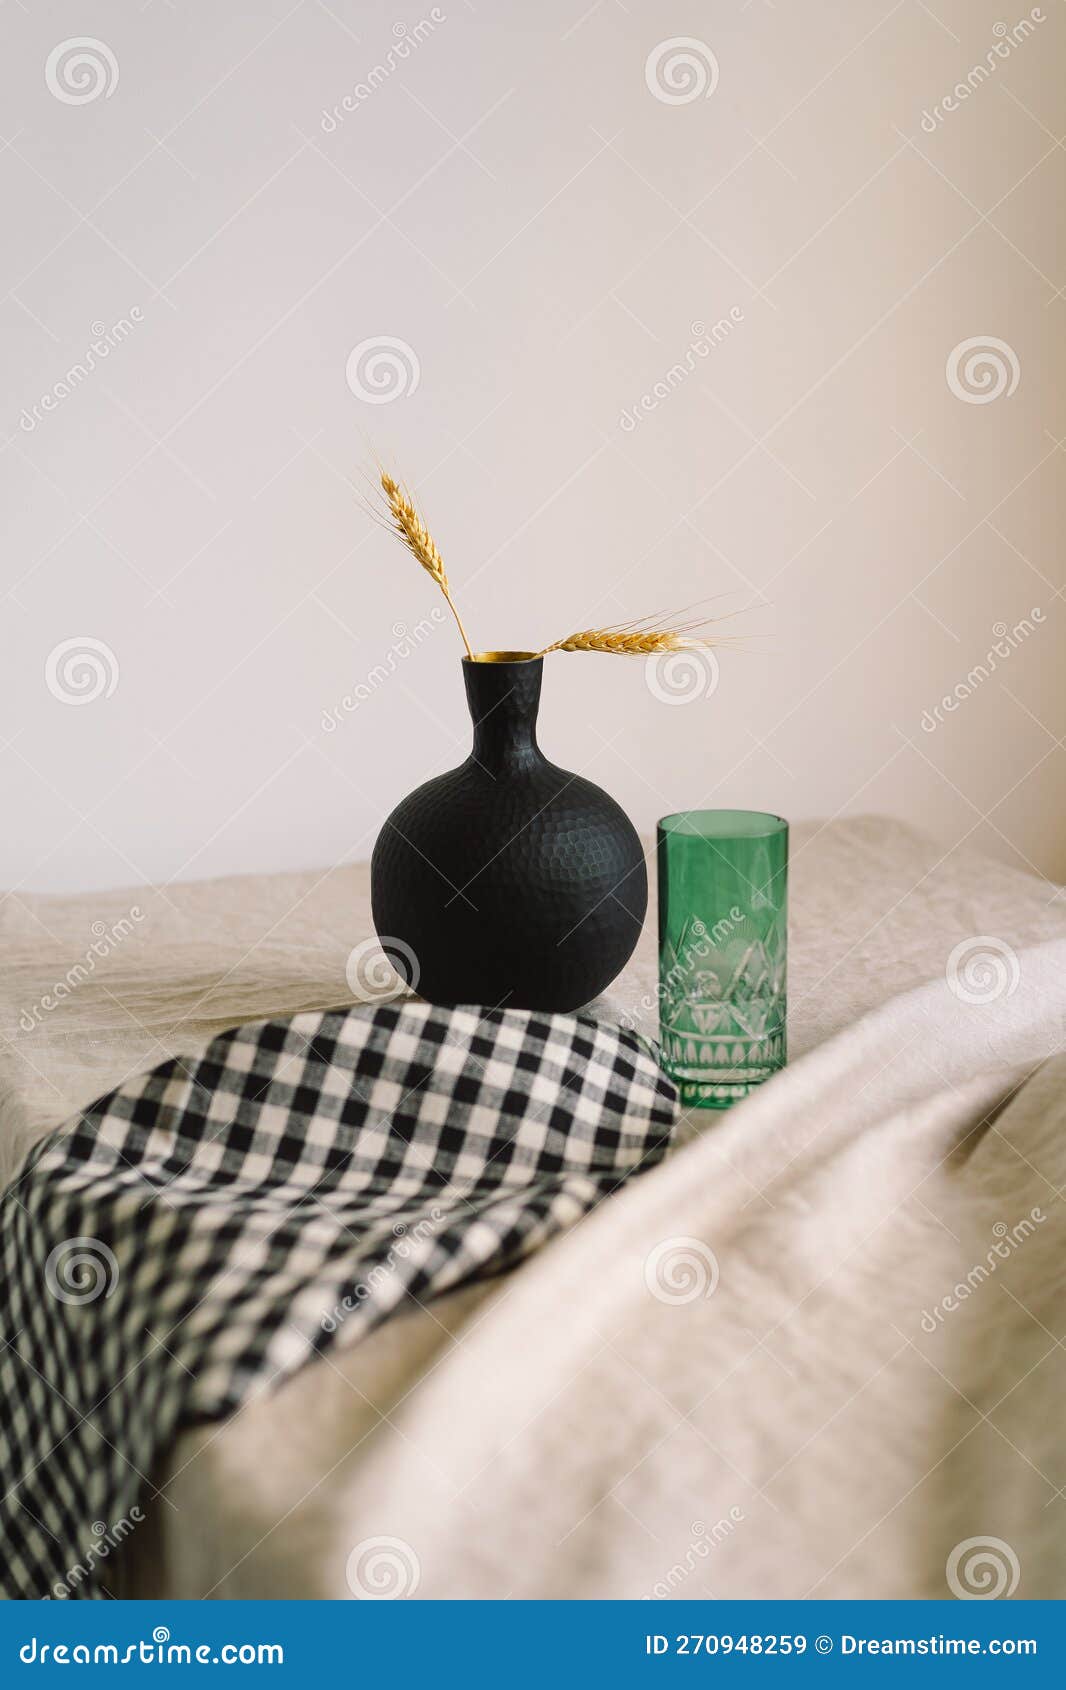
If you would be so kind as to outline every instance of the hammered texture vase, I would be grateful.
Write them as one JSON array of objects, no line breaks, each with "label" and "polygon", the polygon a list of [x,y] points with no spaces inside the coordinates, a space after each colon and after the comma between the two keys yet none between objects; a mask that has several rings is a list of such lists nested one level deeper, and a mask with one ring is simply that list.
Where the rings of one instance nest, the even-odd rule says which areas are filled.
[{"label": "hammered texture vase", "polygon": [[587,1003],[605,989],[627,963],[641,930],[647,908],[647,877],[643,853],[633,825],[615,801],[596,785],[549,762],[537,746],[536,729],[543,659],[503,652],[462,663],[473,728],[473,751],[461,766],[422,785],[399,804],[381,829],[372,858],[372,909],[377,932],[387,953],[406,957],[411,986],[430,1002],[571,1011]]}]

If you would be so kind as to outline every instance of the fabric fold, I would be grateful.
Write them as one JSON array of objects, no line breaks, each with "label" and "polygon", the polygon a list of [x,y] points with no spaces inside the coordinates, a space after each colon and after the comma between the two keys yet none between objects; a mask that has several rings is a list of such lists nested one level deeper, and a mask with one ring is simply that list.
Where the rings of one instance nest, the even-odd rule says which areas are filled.
[{"label": "fabric fold", "polygon": [[100,1595],[99,1581],[65,1578],[100,1523],[126,1517],[150,1489],[150,1471],[181,1427],[227,1416],[333,1345],[354,1343],[398,1308],[506,1269],[574,1223],[618,1186],[662,1159],[677,1125],[676,1092],[641,1037],[579,1017],[410,1003],[304,1015],[242,1027],[217,1039],[197,1058],[169,1060],[108,1094],[38,1145],[4,1196],[0,1224],[7,1291],[0,1349],[0,1437],[5,1451],[2,1584],[7,1596]]}]

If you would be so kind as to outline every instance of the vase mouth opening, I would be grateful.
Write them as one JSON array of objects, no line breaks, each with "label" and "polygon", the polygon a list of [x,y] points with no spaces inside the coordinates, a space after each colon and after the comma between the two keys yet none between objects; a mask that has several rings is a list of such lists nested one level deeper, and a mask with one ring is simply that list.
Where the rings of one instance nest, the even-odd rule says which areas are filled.
[{"label": "vase mouth opening", "polygon": [[472,657],[464,657],[463,662],[467,664],[500,664],[530,662],[539,659],[542,654],[538,652],[510,650],[491,650],[474,653]]}]

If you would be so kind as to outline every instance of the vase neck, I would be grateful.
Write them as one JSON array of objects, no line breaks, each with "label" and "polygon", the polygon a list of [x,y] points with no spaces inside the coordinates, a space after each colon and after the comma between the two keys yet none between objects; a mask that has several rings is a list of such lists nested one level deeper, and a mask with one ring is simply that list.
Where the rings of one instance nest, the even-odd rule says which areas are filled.
[{"label": "vase neck", "polygon": [[479,662],[463,659],[465,687],[473,725],[473,758],[493,774],[510,771],[537,760],[540,755],[536,737],[536,723],[541,689],[542,659],[513,662]]}]

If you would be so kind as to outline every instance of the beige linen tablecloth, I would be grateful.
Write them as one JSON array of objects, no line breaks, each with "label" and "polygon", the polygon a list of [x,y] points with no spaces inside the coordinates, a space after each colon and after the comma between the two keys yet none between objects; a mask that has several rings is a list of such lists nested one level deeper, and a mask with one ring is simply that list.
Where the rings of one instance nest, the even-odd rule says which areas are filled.
[{"label": "beige linen tablecloth", "polygon": [[[157,1596],[350,1596],[374,1558],[394,1587],[423,1596],[937,1597],[977,1588],[1034,1597],[1066,1596],[1064,1385],[1066,902],[1050,884],[874,818],[797,827],[793,840],[790,1068],[725,1116],[694,1111],[686,1145],[512,1275],[399,1316],[356,1348],[336,1350],[225,1423],[184,1433],[160,1474],[108,1588]],[[0,1171],[9,1179],[35,1139],[131,1072],[202,1044],[234,1022],[349,1001],[344,964],[370,929],[365,866],[317,874],[258,877],[68,899],[9,895],[0,906]],[[594,1012],[656,1028],[653,921],[634,961]]]}]

